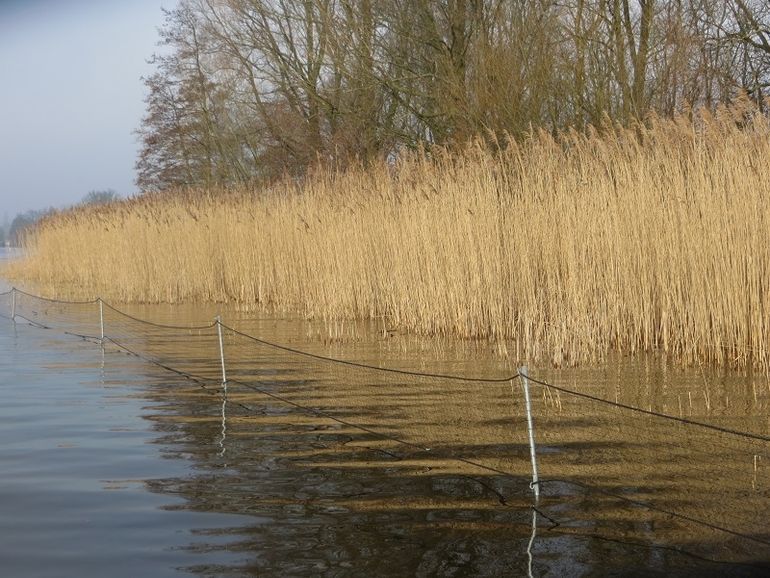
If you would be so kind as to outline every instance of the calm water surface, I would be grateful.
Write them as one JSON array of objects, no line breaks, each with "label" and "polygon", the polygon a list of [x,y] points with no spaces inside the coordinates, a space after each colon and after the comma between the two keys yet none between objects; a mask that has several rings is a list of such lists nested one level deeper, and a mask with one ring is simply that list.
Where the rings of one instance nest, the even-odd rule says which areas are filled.
[{"label": "calm water surface", "polygon": [[[766,575],[770,558],[767,443],[628,414],[553,390],[533,389],[543,495],[535,511],[520,382],[480,383],[379,373],[303,357],[224,331],[229,387],[223,396],[215,331],[153,329],[110,310],[104,311],[106,334],[116,340],[103,347],[62,332],[99,335],[99,313],[93,304],[66,308],[20,297],[16,312],[50,330],[0,318],[0,533],[0,564],[3,576],[443,576]],[[290,347],[372,364],[441,374],[506,376],[517,366],[484,345],[409,338],[370,325],[325,326],[293,317],[205,307],[120,307],[136,317],[183,326],[205,323],[221,312],[228,326]],[[595,396],[767,436],[769,387],[766,377],[679,367],[661,358],[645,357],[574,370],[531,366],[532,375]],[[153,360],[201,377],[195,382],[152,364]],[[128,356],[118,344],[146,357]]]}]

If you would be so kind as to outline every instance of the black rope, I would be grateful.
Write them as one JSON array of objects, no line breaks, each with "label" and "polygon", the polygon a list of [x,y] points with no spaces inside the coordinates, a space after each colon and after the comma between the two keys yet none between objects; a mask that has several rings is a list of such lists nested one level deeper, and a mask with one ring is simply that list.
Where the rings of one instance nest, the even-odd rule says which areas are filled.
[{"label": "black rope", "polygon": [[216,321],[206,325],[193,325],[187,326],[169,325],[157,323],[135,317],[125,312],[118,309],[106,302],[102,300],[102,304],[107,308],[127,318],[139,323],[154,327],[163,329],[186,330],[203,330],[212,328],[218,325]]},{"label": "black rope", "polygon": [[0,294],[0,296],[12,293],[14,291],[26,296],[51,303],[77,305],[92,305],[100,302],[107,308],[127,318],[139,323],[163,329],[190,330],[200,330],[209,329],[216,326],[216,321],[206,325],[197,326],[193,325],[188,326],[166,325],[138,318],[118,309],[100,298],[88,301],[72,301],[48,298],[32,294],[16,288],[10,291]]},{"label": "black rope", "polygon": [[[572,485],[609,496],[627,503],[678,518],[682,520],[764,545],[770,545],[770,541],[765,540],[680,513],[655,506],[647,502],[633,499],[599,487],[576,481],[563,479],[539,480],[540,485],[559,482]],[[235,380],[226,382],[239,385],[308,413],[331,420],[346,426],[428,453],[430,449],[337,417],[319,409],[306,406],[264,389],[242,381]],[[767,437],[747,433],[642,409],[614,402],[547,383],[528,376],[529,380],[540,385],[568,394],[628,410],[744,437],[764,441],[770,441]],[[503,379],[466,378],[453,376],[412,372],[378,367],[320,356],[265,341],[222,325],[231,332],[265,345],[293,353],[321,360],[357,367],[420,377],[428,377],[480,382],[506,382],[516,378],[519,374]],[[106,336],[103,341],[108,341],[126,352],[175,374],[197,382],[206,390],[205,382],[216,382],[216,380],[188,373],[165,364],[134,351],[112,338]],[[471,460],[449,455],[448,459],[456,461],[513,479],[513,474]],[[54,328],[31,320],[21,315],[16,316],[36,327],[50,330]],[[99,339],[92,336],[82,335],[65,331],[64,333],[86,339]],[[247,410],[252,411],[249,407],[238,403]],[[73,302],[78,304],[95,302]]]},{"label": "black rope", "polygon": [[[117,313],[136,322],[163,329],[188,330],[202,330],[209,329],[218,325],[234,334],[245,338],[259,344],[309,358],[358,368],[409,376],[481,383],[504,383],[520,377],[518,373],[504,378],[489,378],[467,377],[439,374],[434,374],[374,366],[315,354],[264,340],[237,330],[218,321],[204,326],[180,326],[160,324],[137,318],[118,309],[99,298],[92,301],[66,301],[49,299],[31,294],[15,288],[13,290],[36,299],[67,304],[91,304],[101,302],[107,307]],[[770,436],[746,432],[644,409],[608,400],[588,394],[575,391],[527,376],[531,382],[571,395],[643,414],[746,438],[766,442],[770,442]],[[29,323],[35,323],[25,318]]]},{"label": "black rope", "polygon": [[379,437],[425,452],[431,451],[429,448],[382,433],[363,426],[358,425],[336,417],[322,410],[303,405],[284,397],[253,385],[239,380],[233,380],[227,382],[243,386],[256,392],[316,416],[329,419],[345,426],[354,428]]},{"label": "black rope", "polygon": [[189,379],[208,381],[216,381],[213,379],[200,376],[196,376],[169,366],[149,357],[143,355],[131,349],[112,338],[105,336],[104,340],[112,343],[117,347],[144,361],[151,363],[163,369]]},{"label": "black rope", "polygon": [[[322,410],[303,405],[278,395],[244,382],[236,380],[228,383],[235,383],[282,402],[293,406],[303,411],[311,413],[316,416],[326,418],[346,426],[361,430],[381,438],[396,442],[403,445],[415,448],[423,452],[430,452],[432,448],[427,448],[363,426],[336,417]],[[515,479],[514,475],[508,472],[479,463],[468,459],[449,455],[448,459],[456,461],[500,475],[513,479]]]},{"label": "black rope", "polygon": [[[360,430],[375,436],[429,453],[431,449],[401,439],[339,418],[321,410],[300,404],[287,398],[239,380],[228,380],[227,384],[236,384],[311,414],[328,419],[349,427]],[[214,380],[182,371],[140,354],[109,337],[105,337],[105,341],[109,341],[121,349],[145,361],[186,378],[195,380],[210,381]],[[451,456],[448,458],[457,461],[501,475],[508,477],[514,477],[510,473],[463,458]],[[241,406],[250,409],[245,406]]]},{"label": "black rope", "polygon": [[32,320],[27,318],[22,315],[17,313],[14,319],[20,319],[26,322],[30,325],[42,329],[53,330],[54,328]]},{"label": "black rope", "polygon": [[327,362],[365,369],[410,376],[452,380],[459,381],[483,383],[507,383],[519,377],[518,373],[508,377],[502,378],[491,378],[467,377],[451,375],[426,373],[376,366],[328,357],[292,348],[263,340],[254,336],[239,331],[224,324],[220,324],[223,329],[226,329],[234,334],[245,338],[266,346],[310,358]]},{"label": "black rope", "polygon": [[539,515],[547,520],[552,525],[547,531],[551,531],[562,525],[559,521],[543,512],[542,510],[535,506],[530,506],[531,510],[535,512]]},{"label": "black rope", "polygon": [[770,436],[766,436],[742,431],[697,421],[664,413],[644,409],[613,401],[551,384],[547,382],[539,380],[528,375],[527,379],[542,386],[548,387],[560,392],[582,398],[631,411],[659,418],[666,419],[719,432],[765,442],[770,442]]},{"label": "black rope", "polygon": [[[130,348],[110,337],[105,337],[105,341],[108,341],[126,353],[136,357],[141,360],[159,367],[194,382],[206,392],[215,395],[220,391],[223,385],[222,381],[218,379],[206,377],[181,371],[140,353]],[[230,401],[235,405],[239,406],[250,412],[257,411],[242,403]],[[218,391],[214,391],[205,385],[208,383],[212,385],[216,385]]]},{"label": "black rope", "polygon": [[[755,564],[743,562],[737,562],[715,559],[700,555],[682,548],[674,546],[667,546],[659,544],[638,542],[619,538],[614,538],[594,533],[569,533],[569,536],[580,539],[593,539],[641,549],[670,551],[679,554],[698,560],[717,565],[736,566],[750,568],[762,568],[763,566]],[[550,523],[551,527],[547,529],[548,532],[557,531],[562,524],[556,519],[548,515],[540,508],[532,506],[531,509]]]},{"label": "black rope", "polygon": [[[647,502],[627,497],[608,490],[581,482],[563,479],[554,478],[538,481],[539,485],[550,483],[565,483],[609,496],[632,505],[661,513],[698,525],[761,544],[770,546],[770,541],[765,540],[727,528],[674,511],[655,506]],[[430,452],[431,448],[426,448],[419,445],[334,416],[322,410],[301,404],[284,397],[248,383],[236,380],[226,382],[230,384],[236,384],[316,416],[331,420],[342,425],[363,431],[382,439],[386,439],[423,452]],[[192,375],[136,353],[111,339],[109,341],[135,356],[188,379],[210,381],[214,380]],[[448,459],[462,463],[512,479],[516,479],[513,474],[468,459],[450,455]],[[500,502],[505,505],[504,498]],[[543,516],[552,521],[551,517]]]},{"label": "black rope", "polygon": [[34,298],[56,303],[69,304],[92,304],[100,302],[109,309],[127,318],[139,323],[163,329],[190,330],[203,330],[212,328],[218,325],[232,333],[266,346],[299,355],[319,360],[353,367],[410,376],[482,383],[506,383],[515,379],[520,375],[518,373],[502,378],[488,378],[456,376],[452,375],[426,373],[382,367],[338,359],[311,353],[264,340],[237,330],[218,321],[203,326],[182,326],[161,324],[141,319],[120,310],[100,298],[90,301],[67,301],[50,299],[38,296],[16,289],[16,291]]},{"label": "black rope", "polygon": [[[306,413],[331,420],[342,425],[363,431],[380,438],[389,440],[423,452],[430,452],[431,449],[351,422],[337,417],[325,411],[300,404],[285,397],[268,391],[249,383],[238,380],[228,380],[227,385],[236,384],[301,410]],[[211,378],[207,378],[179,370],[136,352],[111,338],[105,336],[105,341],[109,341],[121,349],[145,361],[188,379],[206,381],[216,381]],[[450,455],[448,459],[455,461],[514,479],[513,475],[509,473],[468,459]],[[240,405],[246,409],[254,411],[243,404]]]},{"label": "black rope", "polygon": [[715,463],[715,458],[720,459],[717,465],[711,467],[717,467],[720,472],[732,472],[736,474],[745,474],[745,470],[740,467],[731,466],[730,463],[740,463],[739,453],[744,453],[741,457],[745,459],[747,455],[765,457],[770,458],[770,447],[766,450],[759,449],[753,445],[740,449],[736,447],[718,443],[714,440],[699,441],[703,448],[695,447],[691,440],[684,440],[679,443],[675,441],[667,441],[658,435],[647,433],[641,427],[634,431],[635,439],[634,444],[641,442],[648,447],[658,447],[667,451],[669,456],[676,455],[688,459],[687,469],[704,473],[711,471],[708,465],[701,467],[695,465],[690,458],[695,454],[705,457],[711,465]]},{"label": "black rope", "polygon": [[[713,559],[675,546],[667,546],[659,544],[640,542],[611,537],[589,532],[580,534],[570,533],[569,536],[580,539],[592,539],[638,549],[653,550],[659,550],[676,553],[696,560],[719,566],[725,566],[729,568],[733,568],[738,567],[748,569],[765,569],[768,567],[760,563],[744,562],[738,562],[734,561]],[[538,514],[543,515],[540,510],[536,510]]]},{"label": "black rope", "polygon": [[[14,319],[20,319],[24,321],[30,326],[41,329],[55,331],[61,331],[62,334],[80,338],[84,340],[97,343],[101,343],[101,338],[97,336],[77,333],[53,327],[32,320],[17,313]],[[12,318],[2,315],[0,316],[10,320]]]},{"label": "black rope", "polygon": [[582,488],[588,491],[593,491],[614,498],[632,505],[654,511],[698,525],[705,527],[764,545],[770,546],[770,540],[767,540],[746,534],[727,528],[674,511],[659,507],[647,502],[627,497],[605,489],[582,482],[571,480],[556,478],[542,479],[537,482],[540,485],[551,483],[564,483]]},{"label": "black rope", "polygon": [[[328,419],[349,427],[363,431],[382,439],[386,439],[418,450],[422,452],[431,452],[430,448],[426,448],[381,432],[343,420],[321,410],[299,404],[279,395],[272,393],[248,383],[237,380],[227,380],[228,385],[236,384],[246,388],[316,416]],[[144,361],[196,382],[206,391],[214,393],[206,387],[205,382],[216,382],[219,386],[221,382],[179,370],[143,355],[108,337],[104,338],[124,351]],[[450,455],[449,459],[460,462],[494,473],[510,478],[515,478],[512,474],[466,459]],[[468,476],[473,480],[496,495],[501,505],[507,505],[505,498],[501,493],[482,481]],[[256,410],[240,402],[233,403],[252,413]]]},{"label": "black rope", "polygon": [[12,290],[20,294],[27,296],[31,298],[48,302],[52,303],[56,303],[74,305],[85,305],[94,304],[98,303],[99,299],[90,300],[86,301],[64,300],[49,298],[44,297],[32,294],[17,288],[13,288]]}]

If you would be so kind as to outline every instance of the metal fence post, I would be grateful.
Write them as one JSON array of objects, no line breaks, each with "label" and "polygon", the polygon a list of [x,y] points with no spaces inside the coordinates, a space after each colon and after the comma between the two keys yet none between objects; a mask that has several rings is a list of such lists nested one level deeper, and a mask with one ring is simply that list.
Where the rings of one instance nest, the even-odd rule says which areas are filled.
[{"label": "metal fence post", "polygon": [[523,385],[527,415],[527,425],[530,449],[533,480],[531,484],[535,496],[535,500],[538,501],[540,492],[537,465],[534,431],[531,404],[529,389],[528,370],[526,366],[519,367],[519,375]]},{"label": "metal fence post", "polygon": [[219,344],[222,378],[222,383],[226,393],[227,383],[226,370],[224,352],[222,329],[221,316],[217,315],[215,319],[216,321]]},{"label": "metal fence post", "polygon": [[103,302],[101,298],[98,298],[99,309],[100,319],[100,341],[103,345],[105,336],[104,323],[104,319]]},{"label": "metal fence post", "polygon": [[11,318],[15,323],[16,311],[16,289],[14,286],[11,291],[12,299],[12,312]]}]

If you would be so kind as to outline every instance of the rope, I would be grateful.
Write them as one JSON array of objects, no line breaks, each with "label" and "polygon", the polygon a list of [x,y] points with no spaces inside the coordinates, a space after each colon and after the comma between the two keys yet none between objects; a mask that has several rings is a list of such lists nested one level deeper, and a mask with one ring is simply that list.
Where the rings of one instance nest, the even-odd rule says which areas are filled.
[{"label": "rope", "polygon": [[[569,484],[612,497],[633,505],[662,513],[698,525],[761,544],[770,546],[770,541],[765,540],[674,511],[658,507],[644,501],[634,499],[578,481],[554,478],[538,481],[540,485],[557,482]],[[227,384],[236,384],[315,416],[325,418],[340,424],[417,450],[421,452],[430,452],[432,448],[427,448],[413,443],[337,417],[325,411],[298,403],[278,394],[273,393],[249,383],[238,380],[231,380]],[[171,372],[189,379],[202,382],[214,380],[182,371],[137,353],[110,338],[104,338],[123,350],[139,358]],[[517,479],[512,474],[468,459],[450,455],[448,459],[455,461],[512,479]],[[238,404],[249,411],[254,411],[243,404]],[[502,504],[506,503],[498,493],[498,497]]]},{"label": "rope", "polygon": [[239,331],[222,323],[222,328],[226,329],[234,334],[263,345],[306,357],[327,362],[339,364],[353,367],[416,377],[422,377],[469,382],[486,383],[507,383],[519,377],[519,373],[503,378],[491,378],[469,377],[441,374],[435,374],[409,371],[392,368],[388,368],[333,358],[311,353],[270,342],[261,339]]},{"label": "rope", "polygon": [[165,370],[194,381],[203,383],[210,382],[220,384],[222,382],[215,379],[193,374],[179,370],[147,356],[141,354],[110,337],[105,336],[104,340],[113,344],[120,349],[142,360],[155,365]]},{"label": "rope", "polygon": [[[231,380],[227,384],[236,384],[315,416],[325,418],[345,426],[424,452],[430,452],[432,448],[427,448],[382,432],[344,420],[322,410],[303,405],[278,394],[273,393],[249,383],[238,380]],[[660,512],[686,521],[769,546],[770,542],[673,511],[660,508],[648,503],[630,498],[580,482],[562,479],[551,479],[549,480],[539,480],[539,484],[554,482],[566,483],[607,495],[637,506]],[[510,479],[516,478],[508,472],[479,463],[475,461],[455,456],[449,456],[448,459],[503,476]],[[188,378],[195,378],[193,376],[132,352],[132,353],[158,366]],[[110,339],[114,343],[129,352],[129,350]]]},{"label": "rope", "polygon": [[20,294],[36,299],[52,303],[68,304],[73,305],[84,305],[95,304],[99,302],[99,298],[91,300],[85,301],[72,301],[49,298],[44,297],[32,294],[17,288],[13,288],[12,290]]},{"label": "rope", "polygon": [[[273,393],[249,383],[238,380],[231,380],[228,384],[236,384],[315,416],[325,418],[345,426],[424,452],[430,452],[432,448],[427,448],[399,438],[337,417],[325,411],[298,403],[283,396]],[[557,482],[565,483],[607,495],[630,504],[669,515],[695,524],[766,545],[770,545],[770,542],[695,518],[687,515],[657,507],[647,502],[632,499],[598,487],[576,481],[556,478],[538,481],[540,485]],[[214,381],[214,380],[182,371],[135,352],[121,344],[111,338],[104,338],[123,350],[139,358],[176,374],[195,381]],[[488,466],[472,460],[450,455],[448,459],[458,462],[515,480],[516,476],[502,470]],[[238,404],[249,411],[254,411],[243,404]]]},{"label": "rope", "polygon": [[[431,452],[431,448],[426,448],[422,446],[370,428],[353,423],[335,416],[325,411],[298,403],[278,394],[273,393],[249,383],[238,380],[227,380],[228,385],[235,384],[246,388],[315,416],[325,418],[345,426],[359,430],[374,436],[394,442],[424,452]],[[109,341],[119,348],[136,357],[173,373],[194,381],[215,382],[216,380],[192,374],[179,370],[136,352],[111,338],[105,336],[105,341]],[[449,459],[463,463],[483,470],[510,478],[515,479],[512,474],[468,459],[449,455]],[[243,404],[238,404],[250,411],[254,411]]]},{"label": "rope", "polygon": [[644,409],[612,401],[588,394],[579,392],[545,382],[527,375],[529,381],[555,390],[563,393],[631,411],[648,415],[655,417],[674,421],[685,424],[745,438],[755,440],[766,442],[770,442],[770,436],[761,435],[742,431],[688,419],[659,412]]},{"label": "rope", "polygon": [[[57,330],[57,328],[52,327],[30,319],[17,313],[15,319],[20,319],[24,321],[30,326],[46,330]],[[82,334],[59,329],[64,334],[90,341],[94,340],[99,343],[100,337],[92,335]],[[0,316],[10,320],[11,318],[7,316],[1,315]]]},{"label": "rope", "polygon": [[[426,373],[382,367],[344,360],[311,353],[264,340],[237,330],[216,320],[207,325],[189,326],[168,325],[156,323],[135,317],[118,309],[100,298],[90,301],[68,301],[52,299],[39,296],[15,288],[5,294],[15,291],[33,298],[55,303],[72,304],[93,304],[101,301],[105,307],[123,316],[136,322],[163,329],[186,330],[207,330],[219,325],[230,332],[259,344],[316,360],[370,370],[415,377],[442,379],[478,383],[507,383],[519,377],[518,373],[502,378],[485,378]],[[559,386],[528,376],[531,382],[574,396],[639,413],[741,437],[770,443],[770,436],[755,434],[644,409],[612,401]],[[51,329],[18,315],[17,316],[32,324]],[[80,337],[93,337],[76,335]]]},{"label": "rope", "polygon": [[542,485],[550,483],[563,483],[579,487],[589,491],[593,491],[625,502],[632,505],[645,508],[654,511],[711,529],[764,545],[770,546],[770,540],[766,540],[761,538],[749,535],[680,513],[655,506],[646,501],[636,500],[608,490],[582,482],[571,480],[556,478],[539,480],[538,484]]},{"label": "rope", "polygon": [[[206,326],[178,326],[157,324],[130,316],[104,302],[112,310],[135,321],[160,328],[179,329],[208,329],[218,324],[235,334],[260,344],[310,358],[354,367],[411,376],[486,383],[502,383],[511,381],[519,376],[518,374],[500,379],[476,378],[424,373],[373,366],[318,355],[269,342],[236,330],[217,321]],[[638,500],[578,481],[556,479],[540,480],[538,484],[564,483],[609,496],[635,506],[658,512],[692,523],[764,545],[770,545],[770,541],[733,530],[674,511],[663,509],[647,502]],[[635,412],[763,442],[770,441],[770,437],[731,429],[618,403],[551,384],[528,376],[531,382],[574,396]],[[430,453],[431,449],[337,417],[325,411],[298,403],[285,397],[249,383],[237,380],[227,382],[236,384],[315,416],[325,418],[345,426],[424,452]],[[196,382],[207,391],[213,394],[204,384],[219,381],[183,371],[134,351],[111,337],[105,337],[103,341],[108,341],[127,353],[163,369]],[[513,479],[513,474],[464,458],[449,455],[448,459]],[[16,289],[22,294],[45,301],[72,304],[92,304],[101,301],[61,301],[36,296]],[[53,330],[53,328],[17,314],[17,317],[38,328]],[[63,331],[67,334],[89,340],[98,340],[97,337]],[[241,403],[236,404],[251,412],[255,410]]]},{"label": "rope", "polygon": [[135,322],[162,329],[187,330],[200,330],[211,329],[219,324],[223,328],[237,335],[253,341],[262,345],[318,360],[354,367],[409,376],[480,383],[506,383],[519,377],[518,373],[502,378],[491,378],[469,377],[441,374],[424,373],[376,366],[329,357],[311,353],[264,340],[237,330],[216,320],[209,324],[184,326],[162,324],[138,318],[118,309],[100,298],[90,301],[69,301],[47,298],[31,294],[16,288],[15,291],[33,298],[55,303],[70,304],[93,304],[101,302],[105,307]]},{"label": "rope", "polygon": [[[105,337],[104,341],[108,341],[119,349],[146,362],[154,365],[194,382],[204,390],[212,395],[216,395],[218,391],[213,391],[206,386],[207,382],[220,388],[222,384],[220,380],[189,373],[179,370],[146,356],[141,354],[110,337]],[[240,402],[230,402],[250,412],[255,412],[256,410]]]},{"label": "rope", "polygon": [[102,304],[107,308],[127,318],[139,323],[154,327],[163,329],[186,330],[200,330],[211,329],[217,325],[216,321],[206,325],[191,325],[187,326],[169,325],[157,323],[135,317],[118,309],[106,302],[97,298],[97,302],[101,300]]},{"label": "rope", "polygon": [[[587,533],[577,534],[571,533],[570,536],[579,539],[594,539],[606,542],[634,548],[649,550],[658,550],[682,555],[700,561],[705,562],[719,566],[724,566],[729,568],[740,567],[748,569],[766,569],[766,567],[760,563],[744,562],[739,562],[715,559],[700,555],[675,546],[666,546],[658,544],[647,544],[639,542],[617,538],[613,538],[593,533]],[[539,509],[533,508],[537,513],[552,522],[554,521],[544,514]]]},{"label": "rope", "polygon": [[6,295],[15,291],[31,298],[51,303],[75,305],[92,305],[100,302],[107,308],[120,315],[139,323],[163,329],[188,330],[203,330],[212,328],[216,326],[216,321],[206,325],[195,325],[183,326],[162,324],[138,318],[118,309],[109,303],[100,298],[88,301],[72,301],[49,298],[32,294],[16,288],[4,293],[0,293],[0,296]]},{"label": "rope", "polygon": [[20,319],[26,322],[30,325],[37,328],[49,330],[53,330],[54,328],[32,320],[24,316],[17,313],[14,319]]},{"label": "rope", "polygon": [[[52,299],[39,296],[15,288],[8,292],[16,291],[33,298],[55,303],[70,304],[92,304],[100,302],[109,309],[133,321],[161,329],[188,330],[203,330],[210,329],[218,325],[234,334],[265,346],[313,359],[363,369],[415,377],[451,380],[476,383],[507,383],[519,377],[518,373],[502,378],[485,378],[426,373],[376,366],[319,355],[264,340],[237,330],[216,320],[206,325],[177,326],[156,323],[135,317],[116,308],[100,298],[90,301],[68,301]],[[574,396],[639,413],[745,438],[770,443],[770,436],[742,431],[644,409],[612,401],[559,386],[528,376],[531,382]],[[16,315],[29,323],[43,328],[52,329],[20,316]],[[72,334],[81,337],[94,337]]]},{"label": "rope", "polygon": [[[239,380],[228,380],[228,384],[236,384],[315,416],[325,418],[345,426],[424,452],[430,452],[431,449],[337,417],[327,412],[298,403],[289,399],[256,386]],[[518,374],[506,379],[489,380],[481,378],[466,378],[443,375],[419,373],[373,366],[325,357],[267,342],[240,332],[222,324],[225,328],[235,333],[269,346],[317,359],[363,368],[408,375],[450,379],[478,382],[507,382],[517,378]],[[207,391],[211,391],[205,387],[204,382],[215,382],[216,380],[188,373],[141,354],[119,342],[111,337],[105,336],[104,341],[108,341],[120,349],[142,360],[155,365],[163,369],[196,382]],[[511,474],[502,470],[485,465],[472,460],[450,455],[449,459],[486,471],[510,478],[515,478]],[[22,316],[16,315],[32,325],[44,329],[52,330],[53,328],[32,321]],[[81,335],[64,331],[65,334],[85,338],[99,339],[94,337]],[[254,410],[241,403],[237,404],[248,411]],[[504,505],[505,501],[498,494],[498,498]]]}]

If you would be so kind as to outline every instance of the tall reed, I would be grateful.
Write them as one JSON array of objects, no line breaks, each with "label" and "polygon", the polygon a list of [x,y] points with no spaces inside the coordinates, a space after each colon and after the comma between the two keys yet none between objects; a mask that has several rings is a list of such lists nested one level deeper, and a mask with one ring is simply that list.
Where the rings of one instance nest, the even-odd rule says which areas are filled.
[{"label": "tall reed", "polygon": [[61,296],[100,296],[119,301],[235,301],[297,308],[302,314],[332,318],[385,316],[391,324],[419,333],[515,340],[518,358],[549,358],[555,363],[578,363],[596,359],[612,348],[630,351],[657,349],[690,359],[732,364],[769,366],[770,300],[765,296],[770,284],[770,121],[764,116],[725,110],[669,120],[652,119],[643,126],[551,136],[542,132],[494,151],[474,145],[461,154],[410,155],[396,162],[338,172],[318,170],[302,183],[285,182],[263,191],[203,191],[147,196],[108,206],[65,212],[45,221],[28,238],[28,257],[9,272]]}]

